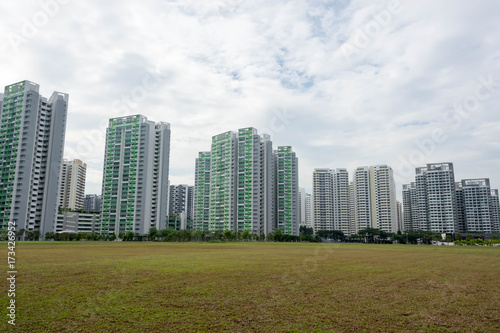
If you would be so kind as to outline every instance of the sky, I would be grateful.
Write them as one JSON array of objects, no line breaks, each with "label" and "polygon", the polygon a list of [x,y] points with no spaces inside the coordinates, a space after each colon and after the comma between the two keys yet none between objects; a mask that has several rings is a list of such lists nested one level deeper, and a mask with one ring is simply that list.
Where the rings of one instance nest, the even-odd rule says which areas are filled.
[{"label": "sky", "polygon": [[347,168],[351,175],[357,166],[387,164],[393,167],[400,199],[402,184],[414,181],[415,169],[428,163],[454,162],[455,180],[488,177],[493,188],[500,188],[500,22],[500,1],[308,1],[304,0],[272,1],[221,0],[217,1],[114,1],[29,0],[0,2],[0,87],[28,79],[39,84],[41,94],[49,98],[54,90],[70,94],[64,158],[78,158],[88,164],[86,194],[101,193],[105,130],[109,118],[143,113],[149,120],[169,122],[171,127],[170,184],[193,184],[195,160],[199,151],[209,151],[212,135],[245,127],[254,127],[261,133],[270,134],[274,145],[291,145],[299,158],[299,184],[311,193],[313,168]]}]

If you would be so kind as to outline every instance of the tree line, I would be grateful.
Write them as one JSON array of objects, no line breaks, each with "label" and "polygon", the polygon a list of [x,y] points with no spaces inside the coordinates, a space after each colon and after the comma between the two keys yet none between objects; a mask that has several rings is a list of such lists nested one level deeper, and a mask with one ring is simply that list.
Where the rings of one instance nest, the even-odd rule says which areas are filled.
[{"label": "tree line", "polygon": [[[241,232],[235,232],[228,230],[206,231],[201,231],[188,229],[178,230],[171,228],[159,230],[153,226],[148,233],[144,234],[135,233],[131,231],[121,232],[117,235],[115,233],[101,234],[93,232],[89,233],[61,233],[47,232],[45,235],[45,240],[65,241],[78,241],[82,240],[97,241],[113,241],[117,240],[126,241],[158,241],[177,242],[200,241],[262,241],[285,242],[321,242],[322,240],[319,235],[314,236],[310,234],[302,234],[298,236],[285,234],[279,229],[266,235],[253,233],[250,230],[246,229]],[[36,241],[40,240],[40,231],[29,231],[22,229],[15,234],[19,237],[24,237],[25,240]],[[3,232],[0,235],[0,240],[7,240],[7,233]]]},{"label": "tree line", "polygon": [[319,230],[316,234],[329,241],[338,242],[368,243],[377,244],[431,244],[434,242],[453,242],[457,245],[490,245],[499,244],[498,236],[494,235],[491,236],[489,241],[484,241],[484,235],[480,235],[479,238],[475,238],[472,234],[467,235],[465,241],[460,233],[455,234],[455,240],[453,240],[451,235],[446,235],[444,239],[442,238],[442,234],[434,232],[420,230],[403,232],[399,231],[395,233],[386,232],[376,228],[365,228],[349,236],[345,235],[341,230]]},{"label": "tree line", "polygon": [[[365,228],[349,236],[345,235],[343,231],[337,230],[320,230],[314,233],[313,228],[300,226],[299,236],[284,234],[279,228],[267,235],[253,233],[246,229],[241,232],[235,232],[228,230],[206,231],[190,230],[192,229],[177,230],[173,228],[158,230],[154,227],[150,228],[148,233],[142,235],[131,231],[121,232],[117,236],[113,233],[108,234],[90,233],[60,233],[48,232],[44,235],[46,240],[65,241],[75,241],[86,240],[97,241],[101,240],[106,241],[156,241],[177,242],[200,241],[261,241],[284,242],[320,242],[324,240],[330,242],[368,243],[373,244],[432,244],[432,242],[446,242],[450,243],[454,241],[455,245],[466,245],[493,246],[500,243],[498,236],[492,235],[488,241],[484,241],[484,234],[477,238],[469,233],[465,238],[459,233],[455,234],[455,240],[448,234],[443,240],[441,234],[422,230],[392,233],[374,228]],[[36,241],[40,239],[40,230],[32,231],[21,229],[15,235],[29,241]],[[7,231],[1,231],[0,240],[7,240]]]}]

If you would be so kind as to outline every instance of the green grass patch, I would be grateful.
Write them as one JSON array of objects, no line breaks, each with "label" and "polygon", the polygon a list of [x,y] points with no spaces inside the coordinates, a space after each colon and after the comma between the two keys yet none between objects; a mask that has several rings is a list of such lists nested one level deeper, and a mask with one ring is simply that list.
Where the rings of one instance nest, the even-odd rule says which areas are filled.
[{"label": "green grass patch", "polygon": [[27,332],[274,332],[491,332],[500,331],[500,248],[390,245],[240,242],[175,243],[152,242],[16,242],[16,262],[18,273],[16,284],[17,326],[13,328],[7,325],[6,306],[8,300],[5,288],[0,297],[2,303],[0,332]]}]

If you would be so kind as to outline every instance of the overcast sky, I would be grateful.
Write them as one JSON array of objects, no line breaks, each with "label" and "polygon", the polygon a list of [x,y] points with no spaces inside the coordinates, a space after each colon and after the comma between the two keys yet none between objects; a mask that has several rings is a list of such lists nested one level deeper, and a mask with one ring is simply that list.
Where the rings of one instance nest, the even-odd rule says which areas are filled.
[{"label": "overcast sky", "polygon": [[49,97],[54,90],[70,94],[65,154],[65,158],[79,158],[88,164],[86,193],[101,193],[105,127],[109,118],[143,113],[149,120],[171,122],[170,180],[172,184],[193,184],[195,159],[198,152],[210,149],[211,137],[222,132],[252,126],[271,135],[274,145],[291,145],[299,158],[300,186],[311,192],[313,168],[347,168],[351,174],[357,166],[388,164],[395,170],[399,198],[402,184],[414,180],[414,168],[428,163],[454,161],[456,179],[489,177],[494,188],[500,188],[500,1],[247,1],[231,0],[209,1],[71,1],[42,0],[38,1],[1,1],[0,9],[0,86],[27,80],[40,84],[42,95]]}]

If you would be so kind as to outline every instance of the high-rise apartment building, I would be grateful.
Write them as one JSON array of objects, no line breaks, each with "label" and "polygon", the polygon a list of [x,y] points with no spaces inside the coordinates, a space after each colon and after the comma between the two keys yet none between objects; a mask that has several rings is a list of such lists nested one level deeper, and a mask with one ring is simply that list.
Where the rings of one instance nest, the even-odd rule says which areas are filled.
[{"label": "high-rise apartment building", "polygon": [[237,151],[238,147],[237,140],[237,133],[230,131],[212,137],[210,180],[209,230],[212,231],[236,230],[236,205],[238,164]]},{"label": "high-rise apartment building", "polygon": [[[247,230],[257,235],[270,233],[278,227],[284,232],[292,232],[298,234],[298,183],[296,174],[297,164],[295,155],[290,147],[279,147],[274,153],[269,135],[259,135],[255,128],[244,128],[234,132],[230,131],[214,136],[210,152],[200,152],[196,162],[194,198],[194,228],[198,230],[221,231],[227,230],[240,232]],[[279,213],[282,218],[278,224],[278,204],[281,208]],[[290,221],[287,214],[291,216]]]},{"label": "high-rise apartment building", "polygon": [[334,223],[334,207],[333,178],[334,170],[326,168],[315,168],[313,174],[313,219],[314,231],[316,232],[320,230],[335,230]]},{"label": "high-rise apartment building", "polygon": [[496,223],[493,216],[491,192],[489,179],[485,178],[480,179],[465,179],[461,181],[463,192],[463,204],[465,215],[466,230],[470,232],[491,233],[494,228],[492,225]]},{"label": "high-rise apartment building", "polygon": [[299,217],[298,184],[298,160],[295,153],[290,146],[279,146],[277,150],[274,152],[276,159],[276,216],[277,228],[281,230],[284,234],[297,235],[299,234]]},{"label": "high-rise apartment building", "polygon": [[492,232],[499,233],[500,233],[500,210],[499,191],[496,189],[492,189],[491,191],[492,215],[491,213],[493,221],[492,228]]},{"label": "high-rise apartment building", "polygon": [[347,235],[352,233],[351,189],[349,181],[348,170],[340,168],[336,169],[320,168],[322,169],[315,169],[313,173],[313,205],[314,227],[314,231],[323,230],[338,230],[342,231]]},{"label": "high-rise apartment building", "polygon": [[455,183],[453,163],[431,163],[424,167],[416,168],[416,182],[403,186],[404,222],[410,229],[406,230],[422,230],[442,233],[473,232],[489,233],[494,232],[500,228],[497,216],[498,191],[490,189],[489,179],[485,178],[467,179]]},{"label": "high-rise apartment building", "polygon": [[64,159],[62,165],[60,179],[59,204],[59,208],[68,208],[74,210],[84,208],[85,182],[87,165],[80,160],[76,159],[71,161]]},{"label": "high-rise apartment building", "polygon": [[305,196],[305,226],[309,228],[313,228],[313,198],[311,194],[306,193]]},{"label": "high-rise apartment building", "polygon": [[334,230],[339,230],[343,231],[345,235],[350,235],[352,231],[351,229],[350,210],[349,181],[349,177],[347,169],[336,169],[333,175],[333,218]]},{"label": "high-rise apartment building", "polygon": [[184,213],[187,219],[192,219],[193,209],[192,205],[193,203],[193,193],[194,187],[183,184],[181,185],[170,185],[169,201],[169,205],[168,216],[179,215],[180,213]]},{"label": "high-rise apartment building", "polygon": [[349,231],[350,229],[350,234],[352,234],[356,232],[356,228],[355,211],[354,206],[355,208],[354,201],[354,182],[350,180],[349,185],[349,218],[350,224]]},{"label": "high-rise apartment building", "polygon": [[393,175],[393,171],[391,167],[387,165],[370,166],[370,189],[371,193],[370,197],[371,201],[372,227],[387,232],[395,232],[398,230],[397,215],[396,187]]},{"label": "high-rise apartment building", "polygon": [[164,229],[166,224],[168,201],[168,184],[170,141],[170,124],[164,122],[154,123],[141,114],[110,119],[106,139],[103,179],[102,204],[102,229],[104,234],[125,232],[129,231],[146,234],[152,226],[158,229]]},{"label": "high-rise apartment building", "polygon": [[405,212],[411,211],[412,226],[412,230],[425,230],[443,233],[449,232],[451,233],[459,231],[457,203],[457,192],[452,163],[433,163],[423,167],[416,168],[416,179],[415,186],[411,185],[410,188],[415,187],[415,197],[409,201],[405,199]]},{"label": "high-rise apartment building", "polygon": [[464,191],[463,189],[462,182],[456,182],[455,185],[455,190],[457,205],[457,223],[458,229],[457,227],[457,232],[464,232],[467,230],[466,221],[466,216]]},{"label": "high-rise apartment building", "polygon": [[376,165],[368,167],[359,167],[354,171],[353,186],[354,220],[355,230],[356,234],[360,230],[367,228],[375,228],[387,232],[396,232],[398,228],[396,194],[396,187],[393,175],[393,171],[391,167],[387,165]]},{"label": "high-rise apartment building", "polygon": [[17,230],[23,229],[33,231],[39,231],[42,237],[48,232],[54,232],[55,226],[58,202],[59,180],[63,153],[69,94],[54,92],[49,99],[42,97],[39,93],[39,85],[28,81],[23,81],[5,87],[0,116],[0,229],[7,229],[8,222],[15,222]]},{"label": "high-rise apartment building", "polygon": [[347,236],[366,228],[376,228],[388,232],[394,232],[398,231],[395,185],[392,169],[387,164],[368,167],[359,167],[354,171],[353,181],[349,183],[349,176],[346,169],[315,169],[313,176],[314,204],[314,221],[315,231],[322,230],[340,230]]},{"label": "high-rise apartment building", "polygon": [[415,182],[410,184],[404,184],[402,189],[403,209],[403,231],[412,231],[413,229],[414,221],[412,211],[412,200],[415,200],[416,196],[416,191]]},{"label": "high-rise apartment building", "polygon": [[397,224],[398,230],[403,231],[404,231],[403,213],[402,207],[402,203],[398,201],[397,201],[396,207],[397,205]]},{"label": "high-rise apartment building", "polygon": [[101,210],[101,203],[102,197],[101,195],[93,194],[87,194],[85,197],[83,210],[88,213],[91,212],[100,212]]},{"label": "high-rise apartment building", "polygon": [[305,188],[300,188],[299,193],[299,209],[300,221],[299,226],[304,226],[309,228],[313,228],[312,209],[312,195],[308,193],[305,192]]},{"label": "high-rise apartment building", "polygon": [[196,158],[195,173],[195,180],[193,200],[194,201],[193,229],[203,231],[210,230],[210,197],[211,165],[211,152],[199,152],[198,158]]},{"label": "high-rise apartment building", "polygon": [[305,188],[300,188],[299,191],[299,226],[306,226],[306,195]]},{"label": "high-rise apartment building", "polygon": [[260,234],[261,232],[261,224],[263,217],[262,201],[263,187],[263,177],[262,161],[263,157],[261,143],[261,136],[257,135],[257,130],[253,128],[238,129],[237,140],[237,159],[234,161],[237,163],[236,182],[236,230],[241,231],[247,229]]},{"label": "high-rise apartment building", "polygon": [[372,207],[371,194],[372,196],[370,177],[370,168],[366,166],[364,167],[359,167],[355,170],[353,180],[354,204],[355,233],[363,229],[372,227]]}]

